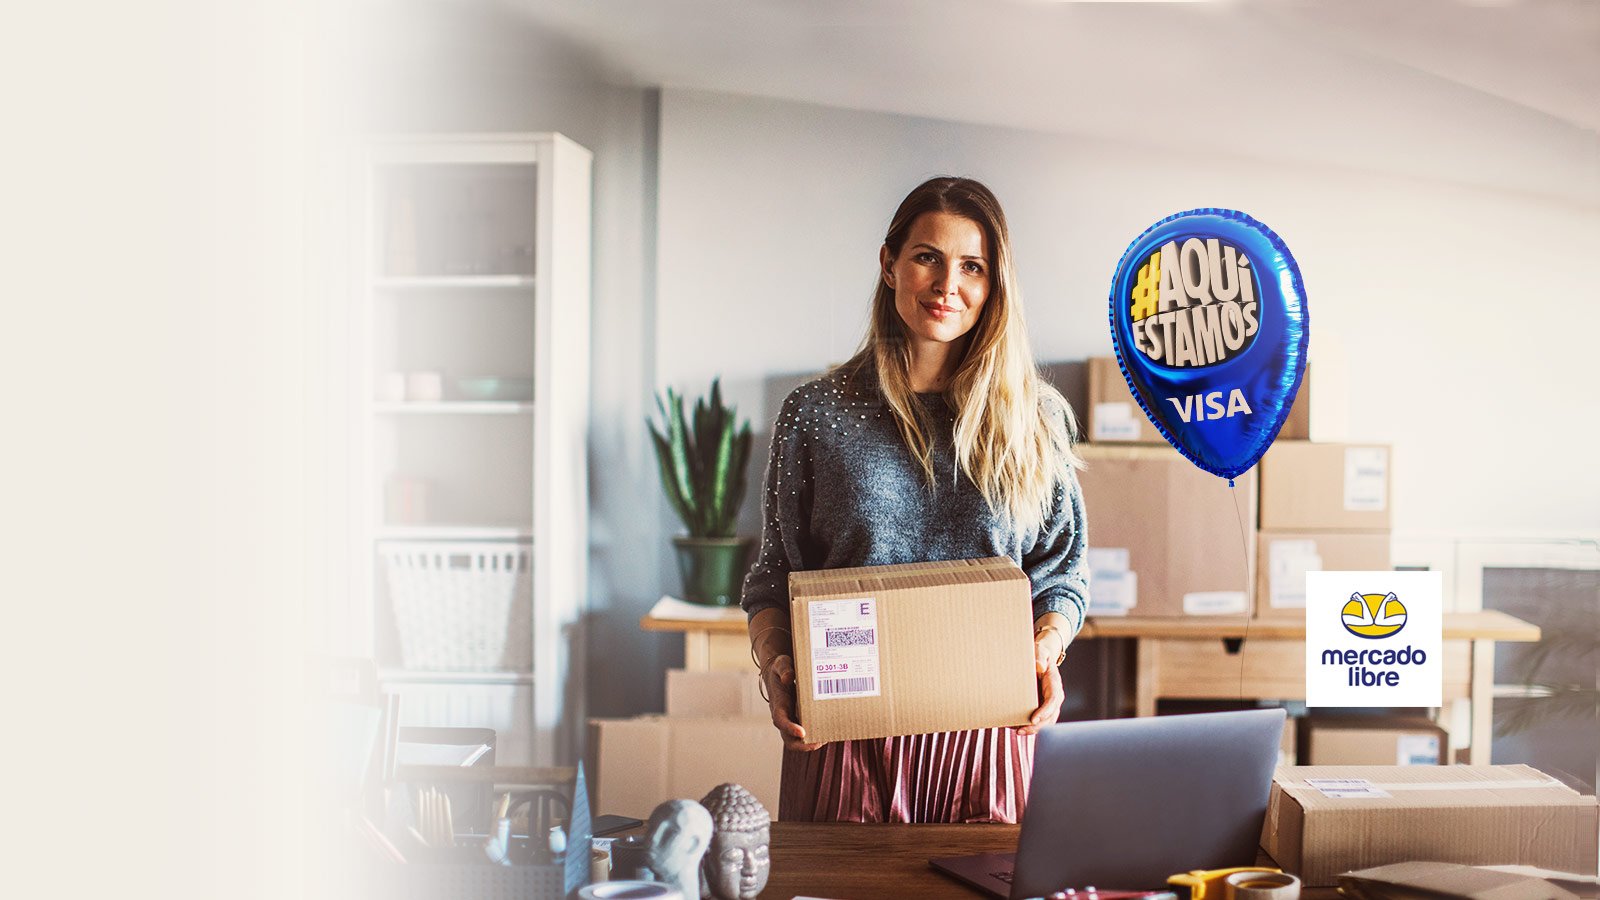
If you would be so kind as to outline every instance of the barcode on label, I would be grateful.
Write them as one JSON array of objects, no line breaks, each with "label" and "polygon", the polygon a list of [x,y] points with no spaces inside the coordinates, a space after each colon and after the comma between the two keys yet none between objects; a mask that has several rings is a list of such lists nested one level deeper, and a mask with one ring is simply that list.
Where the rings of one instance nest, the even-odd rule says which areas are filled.
[{"label": "barcode on label", "polygon": [[817,680],[815,692],[819,695],[876,690],[875,677],[862,677],[858,678],[828,679]]},{"label": "barcode on label", "polygon": [[862,646],[875,644],[875,629],[870,629],[848,628],[850,629],[831,629],[826,631],[825,642],[826,647],[851,646]]}]

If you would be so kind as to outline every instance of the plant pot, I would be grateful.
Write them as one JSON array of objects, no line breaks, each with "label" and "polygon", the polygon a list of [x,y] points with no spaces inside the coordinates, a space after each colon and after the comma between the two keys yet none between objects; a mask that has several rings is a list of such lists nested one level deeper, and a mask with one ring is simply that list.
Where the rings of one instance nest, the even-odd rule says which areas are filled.
[{"label": "plant pot", "polygon": [[743,580],[748,570],[750,552],[755,542],[749,538],[699,538],[677,537],[673,540],[684,589],[684,599],[695,603],[714,606],[732,606],[738,604]]}]

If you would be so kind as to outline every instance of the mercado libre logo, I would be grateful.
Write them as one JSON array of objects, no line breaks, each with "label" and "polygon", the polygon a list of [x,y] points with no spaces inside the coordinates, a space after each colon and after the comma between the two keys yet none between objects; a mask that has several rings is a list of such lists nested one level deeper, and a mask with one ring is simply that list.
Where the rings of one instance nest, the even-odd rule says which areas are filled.
[{"label": "mercado libre logo", "polygon": [[1259,332],[1261,311],[1255,274],[1249,260],[1239,247],[1217,238],[1190,237],[1181,241],[1171,240],[1152,252],[1139,267],[1127,303],[1135,346],[1153,362],[1178,368],[1198,368],[1216,365],[1246,352]]},{"label": "mercado libre logo", "polygon": [[1359,637],[1370,639],[1386,638],[1398,633],[1405,625],[1408,615],[1405,607],[1393,591],[1386,594],[1372,593],[1352,593],[1341,612],[1342,623],[1348,632]]},{"label": "mercado libre logo", "polygon": [[1306,703],[1308,707],[1439,707],[1443,700],[1443,574],[1436,570],[1376,571],[1313,570],[1305,573],[1306,623]]}]

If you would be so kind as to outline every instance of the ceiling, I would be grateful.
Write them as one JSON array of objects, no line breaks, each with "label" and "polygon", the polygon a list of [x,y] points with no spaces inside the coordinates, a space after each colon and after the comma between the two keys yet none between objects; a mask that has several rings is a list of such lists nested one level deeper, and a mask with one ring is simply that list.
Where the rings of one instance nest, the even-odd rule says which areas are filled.
[{"label": "ceiling", "polygon": [[[1588,0],[1353,0],[1203,0],[1196,2],[1084,2],[1080,0],[674,0],[505,0],[513,10],[578,46],[613,82],[766,96],[841,107],[1218,151],[1435,170],[1436,175],[1518,179],[1509,169],[1589,164],[1600,132],[1600,2]],[[1466,155],[1456,174],[1451,160]]]}]

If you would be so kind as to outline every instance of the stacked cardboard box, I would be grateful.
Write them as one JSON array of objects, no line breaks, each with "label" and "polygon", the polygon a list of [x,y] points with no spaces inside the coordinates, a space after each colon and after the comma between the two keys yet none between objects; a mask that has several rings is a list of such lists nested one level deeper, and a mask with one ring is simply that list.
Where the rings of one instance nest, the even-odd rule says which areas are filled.
[{"label": "stacked cardboard box", "polygon": [[1320,443],[1279,440],[1269,449],[1258,466],[1261,480],[1256,613],[1260,619],[1303,621],[1305,604],[1305,572],[1319,570],[1348,571],[1381,571],[1390,569],[1390,447],[1379,444]]},{"label": "stacked cardboard box", "polygon": [[1254,562],[1257,478],[1253,470],[1237,478],[1231,490],[1225,480],[1200,470],[1170,447],[1114,446],[1090,443],[1079,448],[1088,466],[1078,476],[1090,518],[1088,560],[1091,576],[1091,615],[1170,616],[1249,614]]},{"label": "stacked cardboard box", "polygon": [[1449,763],[1448,733],[1436,723],[1424,717],[1409,715],[1373,715],[1369,716],[1309,716],[1299,720],[1300,763],[1307,765],[1440,765]]},{"label": "stacked cardboard box", "polygon": [[694,672],[674,670],[668,672],[666,714],[590,722],[589,746],[596,778],[596,813],[646,818],[659,803],[671,799],[699,799],[719,783],[732,782],[746,786],[776,817],[782,748],[781,738],[772,724],[753,669],[743,672]]}]

